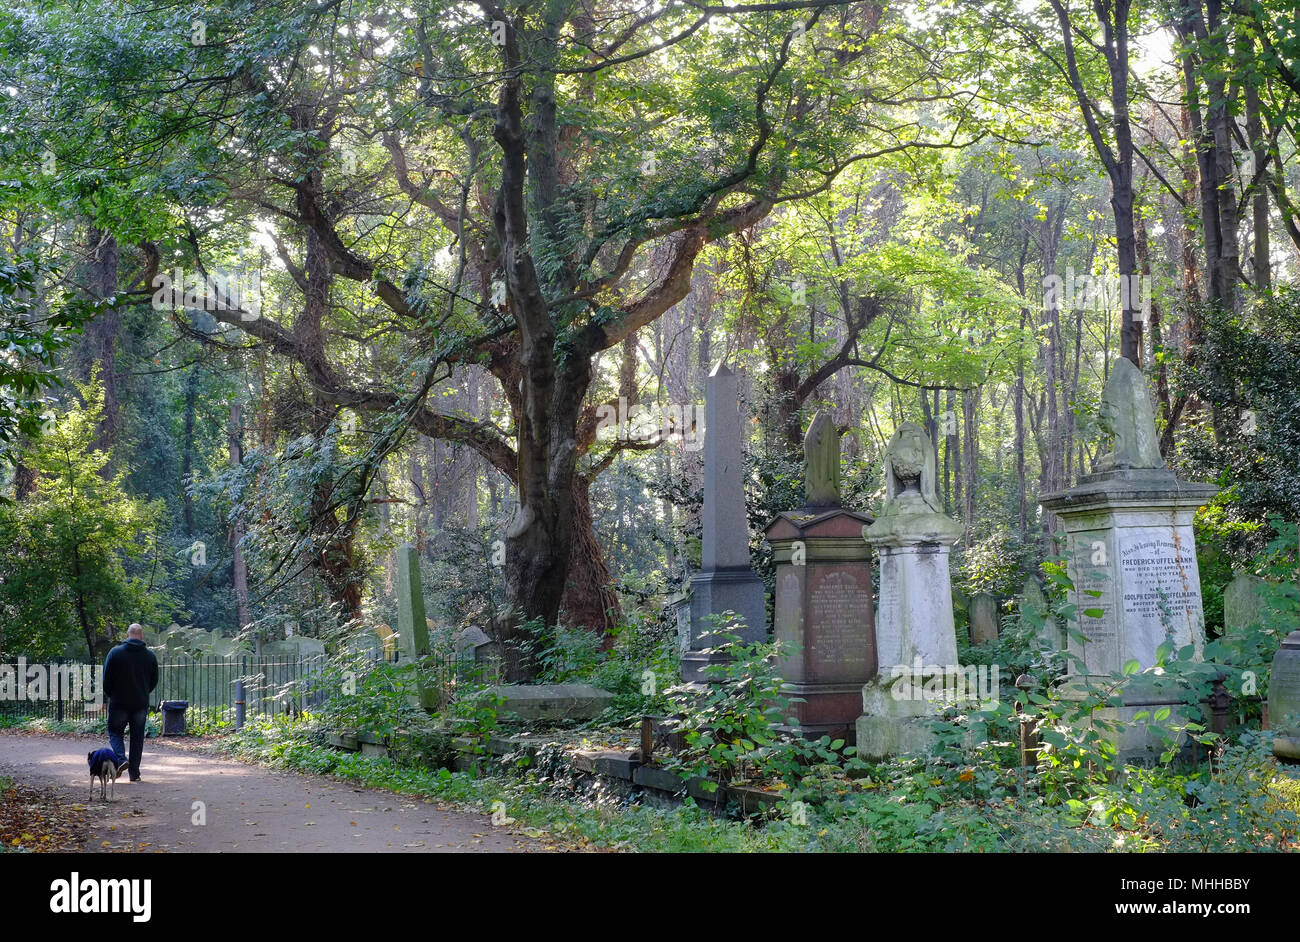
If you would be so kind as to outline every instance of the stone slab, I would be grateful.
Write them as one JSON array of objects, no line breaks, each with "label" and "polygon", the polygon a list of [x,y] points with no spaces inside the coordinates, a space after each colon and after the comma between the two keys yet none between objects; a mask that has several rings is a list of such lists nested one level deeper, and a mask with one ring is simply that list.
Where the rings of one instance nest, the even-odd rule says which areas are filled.
[{"label": "stone slab", "polygon": [[614,699],[613,694],[590,685],[574,684],[549,684],[545,685],[500,685],[487,688],[490,693],[503,698],[499,710],[504,714],[512,714],[525,721],[554,720],[588,720],[596,717],[611,705]]}]

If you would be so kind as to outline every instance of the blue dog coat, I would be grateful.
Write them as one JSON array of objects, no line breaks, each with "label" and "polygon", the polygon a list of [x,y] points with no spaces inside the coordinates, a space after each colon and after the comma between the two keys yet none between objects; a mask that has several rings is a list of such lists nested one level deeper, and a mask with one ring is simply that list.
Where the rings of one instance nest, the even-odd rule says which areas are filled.
[{"label": "blue dog coat", "polygon": [[100,774],[101,763],[108,763],[116,767],[117,762],[115,752],[110,748],[100,748],[88,754],[90,773],[93,776]]}]

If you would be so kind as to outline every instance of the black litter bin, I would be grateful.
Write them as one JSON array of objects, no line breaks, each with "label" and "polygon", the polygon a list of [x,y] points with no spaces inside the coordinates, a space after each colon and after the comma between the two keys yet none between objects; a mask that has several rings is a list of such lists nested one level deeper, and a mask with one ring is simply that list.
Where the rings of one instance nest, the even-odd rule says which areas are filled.
[{"label": "black litter bin", "polygon": [[161,702],[162,718],[162,725],[161,736],[187,735],[186,720],[186,712],[188,708],[188,701],[180,700],[171,700]]}]

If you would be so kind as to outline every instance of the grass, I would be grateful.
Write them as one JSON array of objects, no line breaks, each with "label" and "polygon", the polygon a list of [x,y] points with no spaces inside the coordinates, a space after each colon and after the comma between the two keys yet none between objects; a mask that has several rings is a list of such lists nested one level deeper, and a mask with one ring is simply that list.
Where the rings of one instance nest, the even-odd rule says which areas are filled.
[{"label": "grass", "polygon": [[566,783],[532,769],[521,776],[473,773],[400,765],[389,759],[339,751],[293,738],[294,733],[282,726],[246,727],[245,731],[212,745],[214,749],[252,761],[302,772],[333,775],[354,783],[452,803],[461,808],[486,814],[503,813],[523,832],[544,842],[568,847],[650,852],[787,851],[806,849],[810,829],[778,822],[762,828],[744,821],[722,818],[688,800],[684,805],[666,810],[632,803],[598,788],[581,795],[572,792]]}]

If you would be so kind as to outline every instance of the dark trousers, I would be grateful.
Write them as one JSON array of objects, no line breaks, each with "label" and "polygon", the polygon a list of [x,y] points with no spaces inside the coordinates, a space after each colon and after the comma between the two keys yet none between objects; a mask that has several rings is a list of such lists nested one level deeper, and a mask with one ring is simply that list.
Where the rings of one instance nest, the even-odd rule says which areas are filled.
[{"label": "dark trousers", "polygon": [[[145,736],[147,708],[129,709],[116,706],[110,702],[108,710],[108,723],[109,741],[119,764],[124,760],[128,761],[129,778],[133,780],[140,777],[140,766]],[[123,732],[128,723],[130,727],[129,757],[124,747]]]}]

